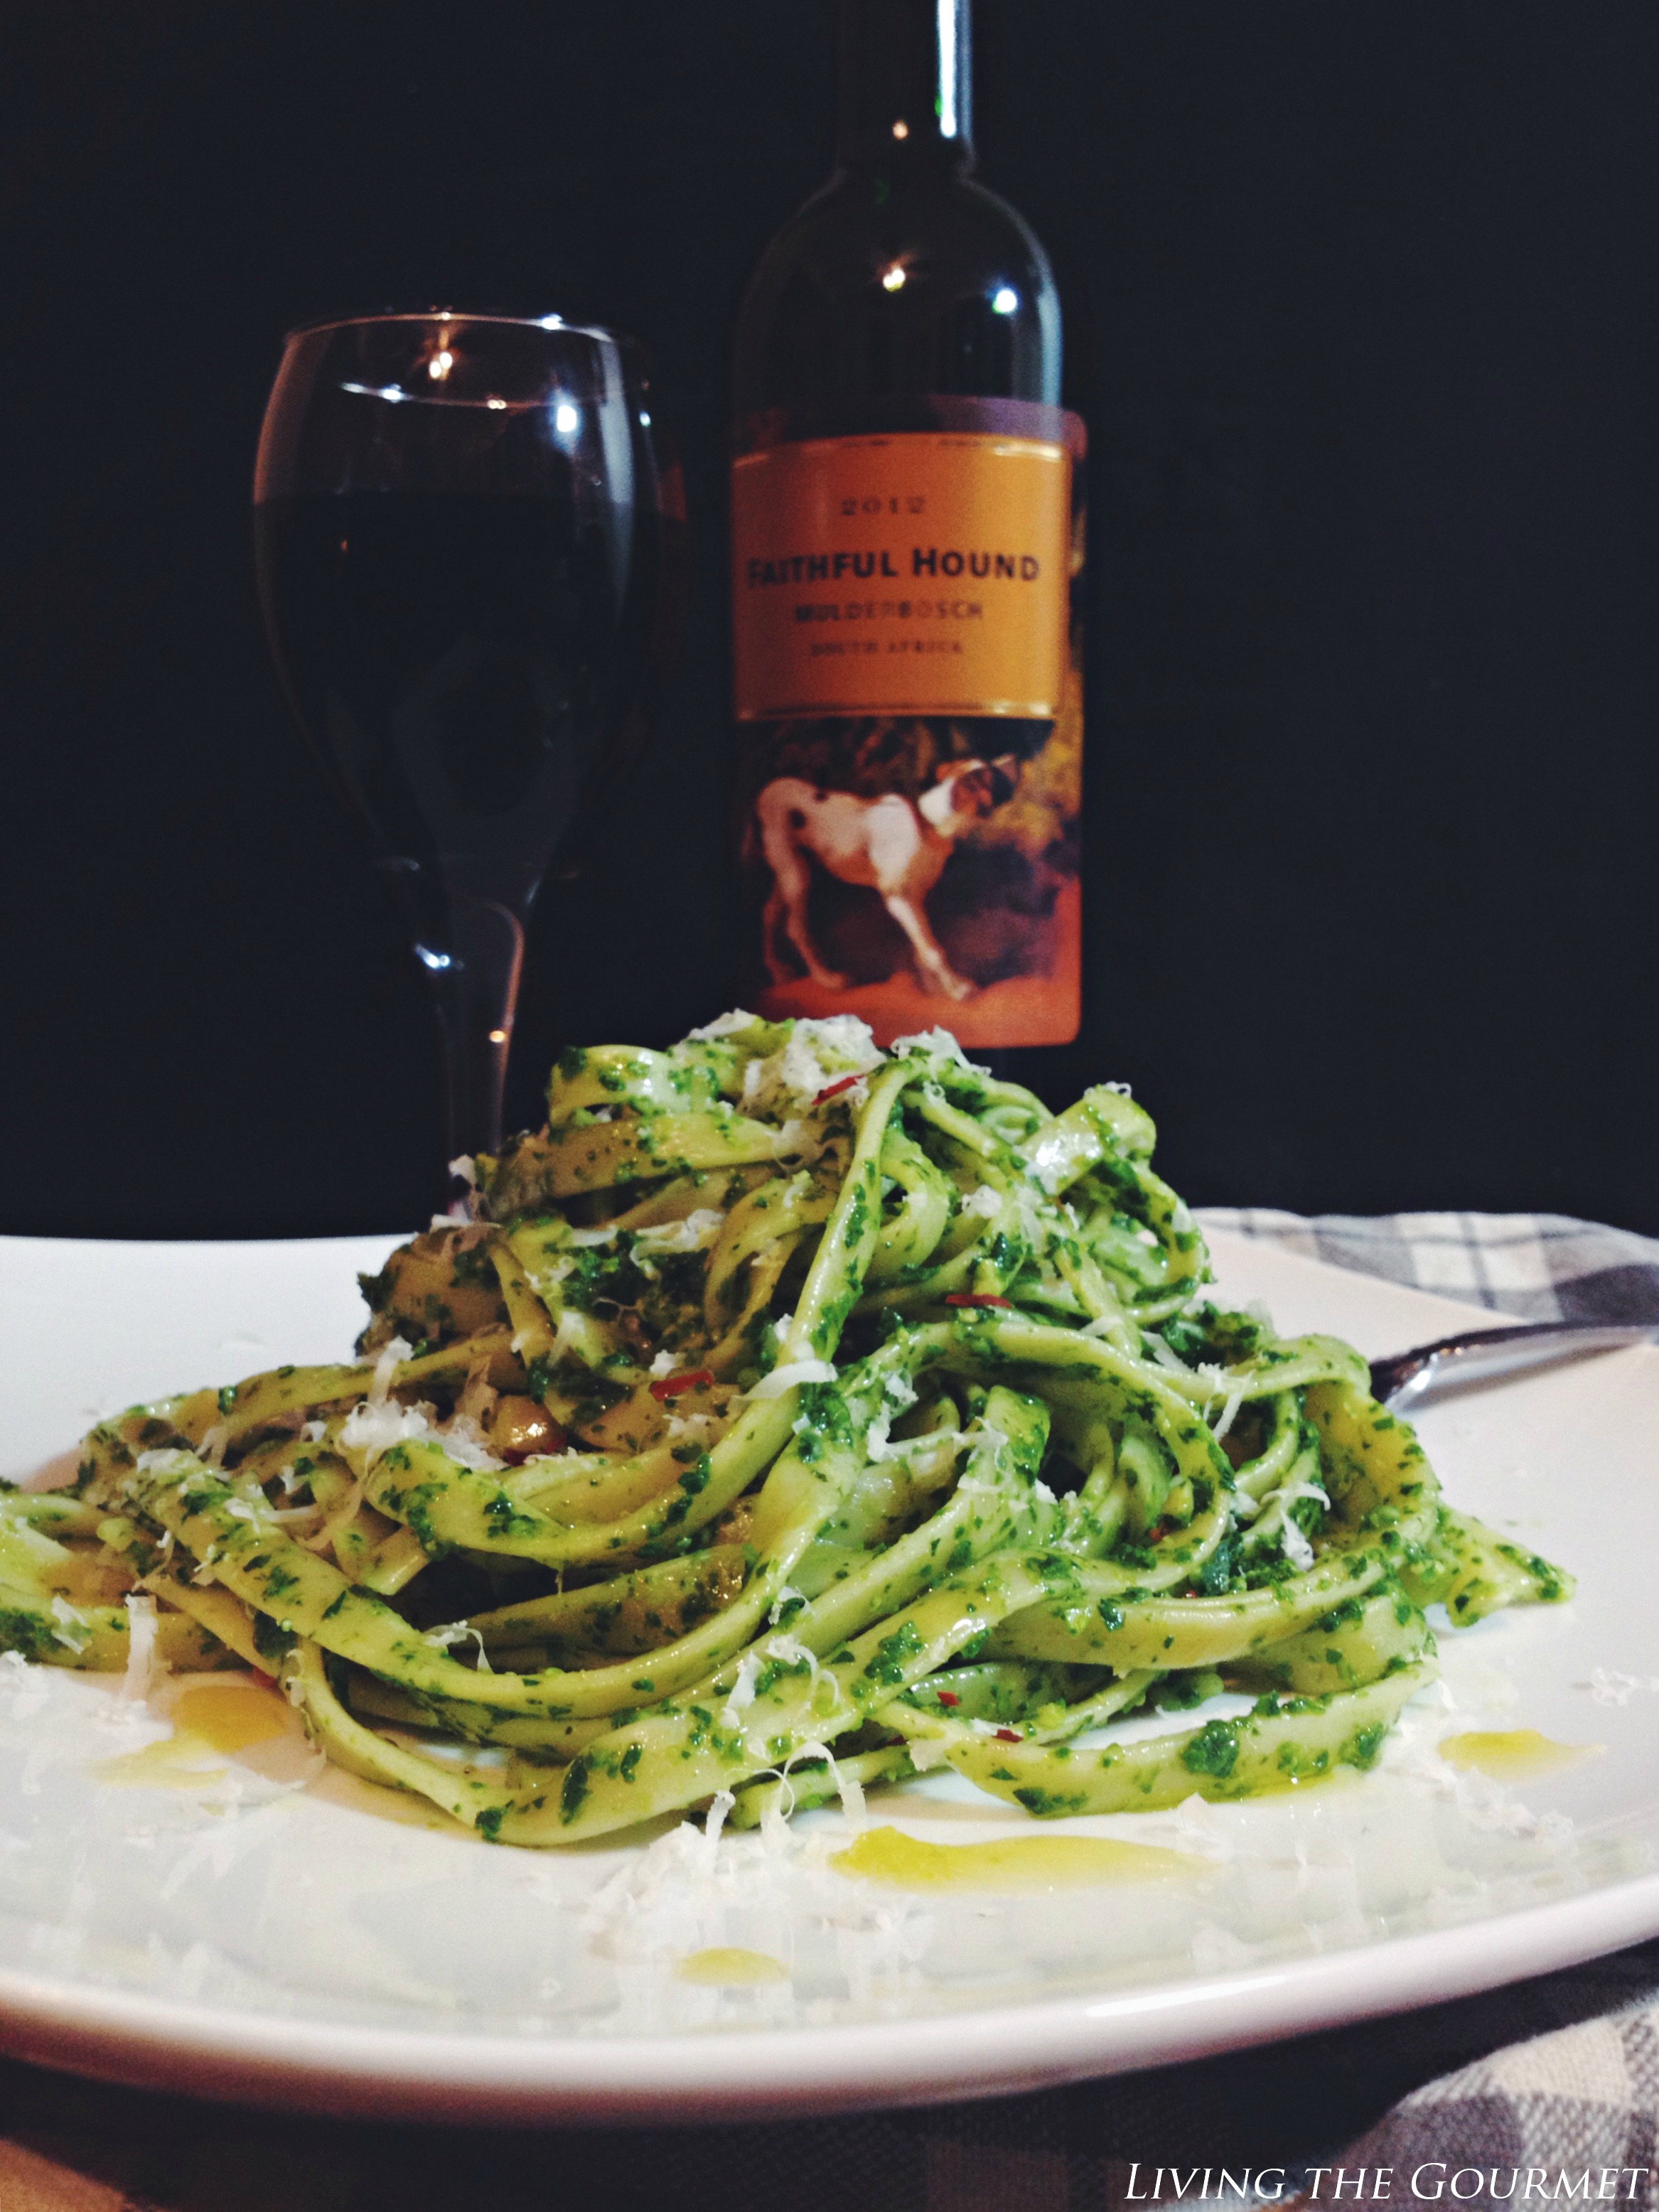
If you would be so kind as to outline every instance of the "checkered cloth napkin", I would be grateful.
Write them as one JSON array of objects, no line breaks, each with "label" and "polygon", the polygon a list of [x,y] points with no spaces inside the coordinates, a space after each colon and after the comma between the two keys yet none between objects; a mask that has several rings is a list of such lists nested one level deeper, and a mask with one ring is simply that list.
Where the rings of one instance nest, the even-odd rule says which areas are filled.
[{"label": "checkered cloth napkin", "polygon": [[[1659,2209],[1659,1941],[1556,1973],[1409,2014],[1164,2069],[999,2100],[729,2127],[572,2130],[553,2146],[535,2131],[442,2129],[252,2112],[70,2079],[0,2059],[0,2212],[447,2212],[478,2202],[510,2212],[554,2212],[589,2203],[611,2212],[729,2212],[733,2204],[781,2205],[803,2212],[1251,2212],[1266,2201],[1291,2211],[1295,2191],[1330,2212],[1382,2202],[1486,2212],[1498,2200],[1534,2212],[1565,2197]],[[1529,1319],[1659,1321],[1659,1241],[1557,1216],[1433,1213],[1367,1218],[1217,1208],[1201,1221],[1322,1260]],[[1252,2176],[1243,2197],[1209,2179],[1224,2169]]]},{"label": "checkered cloth napkin", "polygon": [[1659,1240],[1559,1215],[1430,1212],[1370,1218],[1336,1215],[1307,1218],[1266,1208],[1210,1208],[1199,1213],[1202,1226],[1262,1240],[1311,1258],[1531,1321],[1659,1322]]}]

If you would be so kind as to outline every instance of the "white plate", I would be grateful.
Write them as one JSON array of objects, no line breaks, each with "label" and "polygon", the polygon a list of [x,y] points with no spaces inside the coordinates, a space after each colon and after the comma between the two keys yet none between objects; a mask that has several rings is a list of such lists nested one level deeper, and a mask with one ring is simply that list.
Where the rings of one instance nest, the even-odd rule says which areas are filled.
[{"label": "white plate", "polygon": [[[122,1704],[109,1680],[0,1662],[0,2040],[16,2054],[125,2080],[319,2108],[432,2117],[714,2118],[983,2094],[1141,2066],[1439,1999],[1565,1964],[1659,1932],[1659,1618],[1650,1564],[1659,1553],[1659,1351],[1642,1347],[1445,1404],[1425,1418],[1423,1435],[1452,1498],[1579,1575],[1573,1606],[1506,1614],[1441,1641],[1448,1687],[1413,1706],[1377,1772],[1267,1802],[1045,1826],[1170,1845],[1205,1863],[1182,1880],[1018,1896],[878,1891],[823,1864],[848,1834],[838,1813],[811,1815],[780,1851],[751,1837],[723,1838],[711,1873],[690,1826],[664,1823],[647,1839],[559,1853],[489,1849],[403,1800],[312,1766],[297,1738],[261,1747],[183,1787],[111,1782],[106,1762],[167,1732],[166,1717]],[[352,1272],[378,1266],[390,1238],[274,1244],[160,1246],[0,1239],[0,1470],[25,1476],[121,1403],[273,1363],[340,1356],[358,1322]],[[1283,1330],[1333,1329],[1374,1356],[1441,1334],[1468,1316],[1449,1302],[1218,1236],[1216,1261],[1228,1297],[1266,1299]],[[1453,1775],[1431,1747],[1446,1732],[1485,1725],[1607,1749],[1516,1789]],[[951,1843],[1033,1832],[1025,1818],[938,1775],[872,1802],[872,1818]],[[777,1961],[777,1978],[732,1988],[685,1978],[688,1954],[734,1947]]]}]

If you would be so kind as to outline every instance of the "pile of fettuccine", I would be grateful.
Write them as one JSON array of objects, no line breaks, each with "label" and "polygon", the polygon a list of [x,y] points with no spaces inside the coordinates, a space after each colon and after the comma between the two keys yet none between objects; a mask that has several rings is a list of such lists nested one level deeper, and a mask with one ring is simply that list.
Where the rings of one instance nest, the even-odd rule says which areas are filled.
[{"label": "pile of fettuccine", "polygon": [[[971,1066],[942,1030],[879,1051],[856,1019],[769,1024],[737,1013],[664,1052],[617,1046],[568,1053],[550,1079],[548,1127],[478,1162],[472,1219],[434,1224],[363,1285],[374,1314],[353,1365],[286,1368],[133,1410],[92,1432],[73,1491],[0,1499],[0,1642],[37,1660],[88,1668],[248,1663],[282,1679],[331,1759],[371,1780],[419,1792],[492,1840],[545,1846],[592,1837],[672,1809],[713,1805],[741,1824],[941,1765],[1036,1814],[1115,1812],[1283,1787],[1375,1760],[1388,1726],[1435,1665],[1423,1607],[1441,1600],[1454,1622],[1565,1592],[1562,1576],[1446,1507],[1413,1432],[1370,1399],[1364,1361],[1332,1338],[1278,1339],[1266,1321],[1206,1303],[1207,1253],[1190,1215],[1152,1167],[1152,1123],[1119,1086],[1094,1089],[1061,1115]],[[1255,1700],[1201,1726],[1183,1717],[1225,1687]],[[1175,1716],[1160,1733],[1112,1724],[1149,1710]]]}]

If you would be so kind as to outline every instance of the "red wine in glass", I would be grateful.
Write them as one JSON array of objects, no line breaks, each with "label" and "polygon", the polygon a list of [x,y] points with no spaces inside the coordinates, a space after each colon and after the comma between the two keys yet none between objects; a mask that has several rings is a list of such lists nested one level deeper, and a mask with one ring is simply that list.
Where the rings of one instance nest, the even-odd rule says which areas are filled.
[{"label": "red wine in glass", "polygon": [[337,789],[364,821],[400,898],[417,957],[436,988],[451,1155],[496,1150],[527,915],[550,865],[570,872],[583,823],[642,740],[665,668],[684,596],[684,512],[678,471],[665,449],[639,350],[613,332],[562,322],[431,312],[320,323],[290,333],[264,419],[255,482],[255,544],[261,602],[272,653],[297,719]]}]

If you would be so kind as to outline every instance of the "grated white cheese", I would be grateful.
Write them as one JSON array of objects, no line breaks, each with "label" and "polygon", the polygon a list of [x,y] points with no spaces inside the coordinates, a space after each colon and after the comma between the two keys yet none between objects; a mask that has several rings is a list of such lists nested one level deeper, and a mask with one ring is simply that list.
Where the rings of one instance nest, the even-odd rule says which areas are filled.
[{"label": "grated white cheese", "polygon": [[954,1035],[942,1027],[936,1026],[927,1031],[907,1035],[895,1040],[891,1048],[894,1057],[918,1054],[951,1060],[980,1075],[989,1075],[989,1067],[969,1060]]},{"label": "grated white cheese", "polygon": [[654,1277],[657,1271],[653,1262],[660,1257],[686,1254],[708,1249],[718,1239],[726,1220],[724,1211],[701,1207],[680,1219],[659,1225],[643,1228],[635,1233],[632,1249],[634,1262],[647,1277]]},{"label": "grated white cheese", "polygon": [[373,1462],[396,1443],[430,1435],[430,1423],[421,1407],[405,1408],[393,1401],[374,1405],[365,1400],[354,1407],[340,1427],[337,1441],[347,1449],[362,1449],[368,1462]]},{"label": "grated white cheese", "polygon": [[866,1024],[851,1014],[797,1021],[783,1047],[768,1056],[751,1059],[745,1067],[741,1103],[745,1114],[787,1112],[813,1106],[822,1091],[848,1075],[863,1076],[881,1064],[884,1057]]},{"label": "grated white cheese", "polygon": [[51,1608],[52,1616],[59,1625],[53,1632],[54,1638],[77,1655],[84,1650],[90,1636],[89,1626],[82,1621],[76,1607],[60,1594],[53,1595]]},{"label": "grated white cheese", "polygon": [[1318,1501],[1323,1509],[1329,1509],[1328,1494],[1317,1484],[1310,1481],[1285,1486],[1279,1490],[1271,1502],[1279,1504],[1283,1518],[1278,1532],[1283,1556],[1303,1572],[1314,1565],[1314,1553],[1309,1539],[1291,1515],[1290,1507],[1300,1498],[1311,1498]]},{"label": "grated white cheese", "polygon": [[480,1631],[465,1622],[457,1622],[432,1628],[424,1632],[423,1640],[430,1645],[447,1651],[453,1645],[464,1643],[470,1636],[477,1643],[477,1670],[485,1673],[493,1672],[485,1648],[484,1640]]},{"label": "grated white cheese", "polygon": [[1052,1207],[1045,1211],[1042,1198],[1028,1180],[1012,1184],[1007,1195],[1012,1203],[1021,1232],[1027,1237],[1035,1251],[1046,1251],[1054,1227]]},{"label": "grated white cheese", "polygon": [[753,1703],[757,1693],[756,1680],[760,1664],[757,1654],[751,1650],[744,1654],[739,1662],[736,1677],[720,1717],[726,1726],[735,1728],[741,1725],[742,1716]]},{"label": "grated white cheese", "polygon": [[760,1018],[741,1008],[735,1008],[717,1017],[709,1023],[691,1030],[687,1034],[686,1042],[707,1042],[760,1025]]},{"label": "grated white cheese", "polygon": [[1004,1194],[993,1185],[988,1182],[978,1185],[962,1202],[962,1211],[964,1215],[987,1220],[993,1218],[1003,1209]]},{"label": "grated white cheese", "polygon": [[1242,1388],[1231,1395],[1225,1400],[1219,1417],[1214,1425],[1212,1434],[1218,1442],[1229,1433],[1245,1401]]},{"label": "grated white cheese", "polygon": [[815,1128],[810,1121],[796,1116],[785,1121],[779,1131],[779,1139],[786,1155],[804,1160],[815,1159],[824,1151],[827,1140],[821,1127]]},{"label": "grated white cheese", "polygon": [[1297,1522],[1287,1514],[1283,1520],[1279,1531],[1280,1546],[1284,1557],[1300,1571],[1305,1571],[1314,1566],[1315,1558],[1310,1541]]},{"label": "grated white cheese", "polygon": [[368,1395],[368,1402],[372,1406],[382,1406],[388,1398],[397,1367],[412,1356],[413,1346],[400,1335],[395,1335],[383,1348],[377,1358]]},{"label": "grated white cheese", "polygon": [[671,1444],[683,1443],[694,1443],[705,1448],[714,1441],[722,1425],[720,1416],[710,1413],[670,1414],[666,1431],[667,1440]]},{"label": "grated white cheese", "polygon": [[447,1456],[474,1471],[491,1473],[504,1471],[507,1462],[490,1452],[483,1431],[471,1416],[459,1413],[437,1431]]},{"label": "grated white cheese", "polygon": [[718,1842],[726,1818],[735,1805],[735,1796],[731,1790],[722,1790],[715,1793],[711,1800],[705,1820],[704,1839],[711,1855]]},{"label": "grated white cheese", "polygon": [[1316,1499],[1324,1510],[1328,1510],[1330,1503],[1328,1492],[1318,1482],[1309,1480],[1283,1486],[1277,1494],[1288,1505],[1305,1498]]},{"label": "grated white cheese", "polygon": [[147,1450],[138,1454],[136,1464],[139,1473],[170,1475],[181,1472],[190,1464],[192,1456],[188,1451],[174,1448]]},{"label": "grated white cheese", "polygon": [[157,1642],[158,1619],[155,1601],[152,1596],[129,1593],[124,1601],[129,1623],[130,1640],[128,1659],[119,1694],[124,1701],[143,1701],[148,1696],[158,1663]]},{"label": "grated white cheese", "polygon": [[[866,1817],[866,1802],[861,1784],[841,1765],[827,1746],[816,1741],[805,1742],[785,1763],[779,1777],[790,1796],[792,1811],[795,1796],[789,1778],[790,1768],[805,1759],[822,1759],[828,1768],[840,1797],[843,1815],[854,1825],[861,1824]],[[775,1805],[763,1814],[762,1836],[774,1849],[788,1850],[793,1843],[787,1819]],[[769,1816],[775,1822],[769,1839],[768,1833]]]},{"label": "grated white cheese", "polygon": [[918,1393],[908,1376],[896,1370],[884,1379],[883,1394],[896,1413],[907,1410],[916,1402]]},{"label": "grated white cheese", "polygon": [[[994,1476],[998,1454],[1008,1447],[1011,1441],[1005,1431],[981,1419],[968,1434],[966,1440],[972,1444],[972,1457],[963,1480],[971,1482],[976,1480],[980,1468],[988,1466]],[[997,1487],[994,1480],[988,1487]]]},{"label": "grated white cheese", "polygon": [[[757,1692],[757,1676],[761,1671],[761,1652],[747,1651],[737,1662],[737,1677],[721,1710],[721,1719],[730,1728],[740,1728]],[[765,1638],[765,1656],[789,1668],[806,1667],[811,1675],[811,1686],[816,1693],[821,1670],[817,1652],[811,1652],[798,1636]],[[779,1593],[779,1605],[783,1600],[783,1593]],[[787,1782],[787,1766],[782,1775]]]},{"label": "grated white cheese", "polygon": [[650,1364],[648,1372],[654,1378],[665,1379],[675,1372],[678,1364],[678,1354],[665,1348],[656,1354]]},{"label": "grated white cheese", "polygon": [[[763,1805],[758,1827],[762,1850],[767,1856],[787,1860],[793,1856],[794,1840],[788,1820],[794,1808],[797,1795],[785,1768],[783,1771],[769,1769],[769,1775],[780,1780],[787,1798],[787,1807],[775,1800]],[[754,1779],[769,1778],[766,1773]]]},{"label": "grated white cheese", "polygon": [[825,1748],[823,1753],[839,1794],[843,1815],[851,1825],[861,1826],[866,1819],[866,1800],[861,1783]]},{"label": "grated white cheese", "polygon": [[769,1400],[781,1395],[799,1384],[832,1382],[836,1379],[837,1369],[826,1360],[809,1358],[789,1363],[774,1369],[743,1395],[745,1401]]},{"label": "grated white cheese", "polygon": [[1144,1352],[1158,1366],[1190,1383],[1197,1383],[1200,1378],[1196,1372],[1180,1359],[1160,1334],[1154,1331],[1147,1331],[1143,1335]]},{"label": "grated white cheese", "polygon": [[[798,1668],[804,1663],[807,1667],[814,1694],[822,1673],[817,1656],[796,1637],[786,1633],[770,1636],[764,1647],[768,1656],[789,1667]],[[815,1696],[809,1698],[809,1705],[815,1703]]]}]

